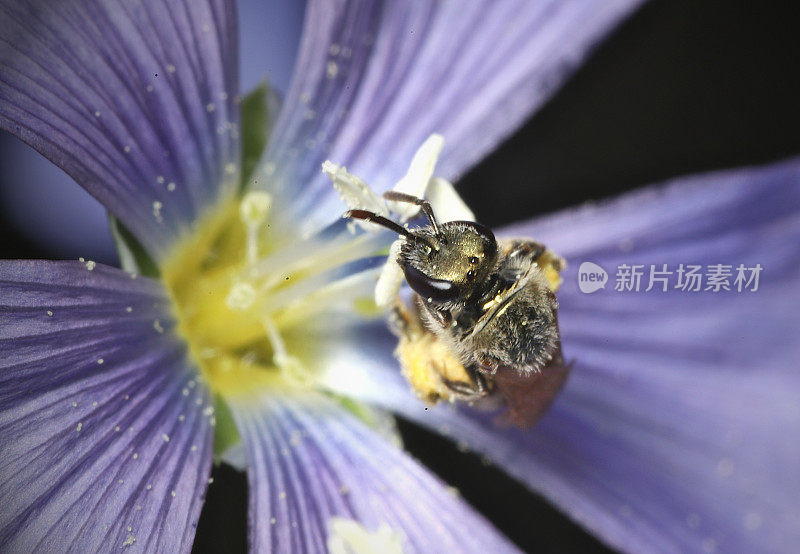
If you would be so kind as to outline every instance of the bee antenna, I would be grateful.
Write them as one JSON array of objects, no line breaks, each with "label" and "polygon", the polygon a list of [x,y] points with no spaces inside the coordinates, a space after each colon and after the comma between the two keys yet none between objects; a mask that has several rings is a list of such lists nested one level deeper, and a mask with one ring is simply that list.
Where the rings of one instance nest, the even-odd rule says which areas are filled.
[{"label": "bee antenna", "polygon": [[413,234],[407,229],[394,221],[370,211],[357,209],[349,210],[342,215],[346,218],[358,219],[377,224],[393,231],[405,237],[410,240],[421,241],[433,250],[435,248],[429,242],[418,236]]},{"label": "bee antenna", "polygon": [[373,223],[380,225],[406,237],[412,237],[410,231],[394,221],[370,211],[357,209],[349,210],[342,215],[346,218],[358,219]]},{"label": "bee antenna", "polygon": [[413,204],[419,206],[430,222],[436,236],[440,235],[439,227],[432,208],[429,202],[415,196],[396,191],[388,191],[383,194],[384,198],[391,201],[401,202]]}]

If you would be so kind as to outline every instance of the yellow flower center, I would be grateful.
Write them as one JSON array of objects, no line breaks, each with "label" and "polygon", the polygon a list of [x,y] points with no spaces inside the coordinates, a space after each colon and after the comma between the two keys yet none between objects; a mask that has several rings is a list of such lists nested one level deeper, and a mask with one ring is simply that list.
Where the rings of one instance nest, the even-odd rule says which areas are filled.
[{"label": "yellow flower center", "polygon": [[264,192],[252,191],[218,209],[200,222],[192,235],[179,242],[162,268],[162,277],[172,296],[179,323],[179,331],[189,344],[191,353],[213,391],[228,396],[262,387],[306,387],[314,385],[321,369],[322,354],[337,340],[342,314],[377,314],[371,297],[376,270],[348,270],[346,265],[373,254],[385,245],[386,239],[370,234],[352,235],[343,225],[339,232],[303,237],[272,203],[270,195]]}]

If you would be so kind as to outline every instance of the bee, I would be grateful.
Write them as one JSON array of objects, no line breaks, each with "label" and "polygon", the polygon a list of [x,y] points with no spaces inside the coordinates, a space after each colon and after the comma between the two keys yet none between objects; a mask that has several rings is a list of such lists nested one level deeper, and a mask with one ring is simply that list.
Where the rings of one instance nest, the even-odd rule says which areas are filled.
[{"label": "bee", "polygon": [[400,362],[403,373],[420,398],[431,404],[441,401],[463,401],[488,407],[507,406],[506,420],[521,427],[529,426],[541,416],[564,384],[570,368],[563,361],[557,316],[558,306],[555,293],[561,281],[559,273],[565,265],[562,259],[536,241],[525,239],[497,240],[490,229],[474,221],[454,221],[438,223],[430,203],[414,196],[393,191],[383,194],[386,200],[417,205],[427,218],[428,224],[411,230],[379,214],[359,209],[347,211],[345,217],[372,222],[394,231],[401,236],[395,259],[413,293],[410,306],[397,297],[389,323],[400,340],[395,353]]}]

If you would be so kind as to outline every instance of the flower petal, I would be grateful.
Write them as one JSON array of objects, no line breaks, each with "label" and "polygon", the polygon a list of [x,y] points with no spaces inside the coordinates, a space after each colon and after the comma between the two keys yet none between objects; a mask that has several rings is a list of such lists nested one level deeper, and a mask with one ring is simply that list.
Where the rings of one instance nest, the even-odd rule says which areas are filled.
[{"label": "flower petal", "polygon": [[146,551],[189,551],[210,471],[212,445],[209,395],[187,357],[184,343],[174,335],[167,297],[156,282],[99,265],[91,269],[77,262],[1,261],[0,270],[0,424],[0,550],[7,552],[56,551],[107,552],[134,545]]},{"label": "flower petal", "polygon": [[325,159],[344,164],[378,190],[388,189],[402,176],[415,151],[432,133],[440,133],[446,140],[436,174],[454,180],[519,126],[538,107],[542,105],[583,60],[594,45],[641,2],[634,0],[595,2],[554,0],[539,2],[368,2],[339,0],[310,2],[306,15],[306,24],[293,82],[275,129],[264,170],[278,189],[295,191],[302,186],[308,189],[303,208],[319,208],[319,199],[331,189],[318,170]]},{"label": "flower petal", "polygon": [[119,218],[156,257],[161,256],[175,238],[235,183],[239,151],[236,137],[237,47],[235,8],[225,0],[186,2],[145,0],[135,4],[100,1],[49,2],[29,0],[21,2],[0,2],[0,127],[9,130],[61,167]]},{"label": "flower petal", "polygon": [[[398,396],[397,376],[384,372],[383,389],[396,392],[389,406],[425,425],[447,433],[492,458],[511,473],[545,495],[611,545],[627,551],[792,551],[800,538],[800,444],[792,438],[800,435],[800,372],[796,371],[800,350],[796,332],[800,318],[800,158],[766,166],[679,179],[665,187],[650,188],[599,207],[587,207],[507,229],[504,233],[537,238],[568,258],[568,267],[559,297],[564,353],[576,362],[566,386],[549,412],[531,432],[496,427],[493,416],[465,409],[422,410],[421,406]],[[674,289],[633,292],[613,292],[614,271],[621,263],[675,267],[682,264],[763,265],[758,291],[688,292]],[[593,294],[579,293],[577,270],[582,261],[592,261],[610,272],[611,285]],[[378,384],[359,388],[377,401]],[[373,382],[381,369],[372,367]]]},{"label": "flower petal", "polygon": [[354,520],[367,533],[389,530],[403,542],[404,552],[509,552],[517,550],[483,519],[419,465],[328,398],[317,395],[284,393],[237,398],[230,405],[247,450],[250,487],[250,545],[252,551],[299,552],[323,552],[336,527],[344,520]]}]

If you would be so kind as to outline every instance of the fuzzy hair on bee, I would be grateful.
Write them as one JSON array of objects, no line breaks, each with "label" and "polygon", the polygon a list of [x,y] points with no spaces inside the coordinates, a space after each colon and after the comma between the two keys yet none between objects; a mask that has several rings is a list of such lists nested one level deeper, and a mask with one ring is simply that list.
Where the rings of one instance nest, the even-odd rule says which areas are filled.
[{"label": "fuzzy hair on bee", "polygon": [[379,224],[402,235],[394,261],[401,269],[406,282],[414,292],[415,305],[408,307],[397,297],[394,308],[393,327],[400,340],[396,353],[406,376],[419,395],[428,402],[465,400],[472,402],[498,395],[505,400],[512,421],[524,427],[540,416],[563,384],[568,372],[562,358],[555,292],[560,284],[559,273],[564,265],[563,260],[539,243],[528,239],[509,239],[498,241],[490,229],[473,221],[437,222],[429,202],[396,191],[384,194],[386,200],[416,204],[424,213],[430,224],[408,229],[385,217],[363,210],[350,210],[345,216]]}]

